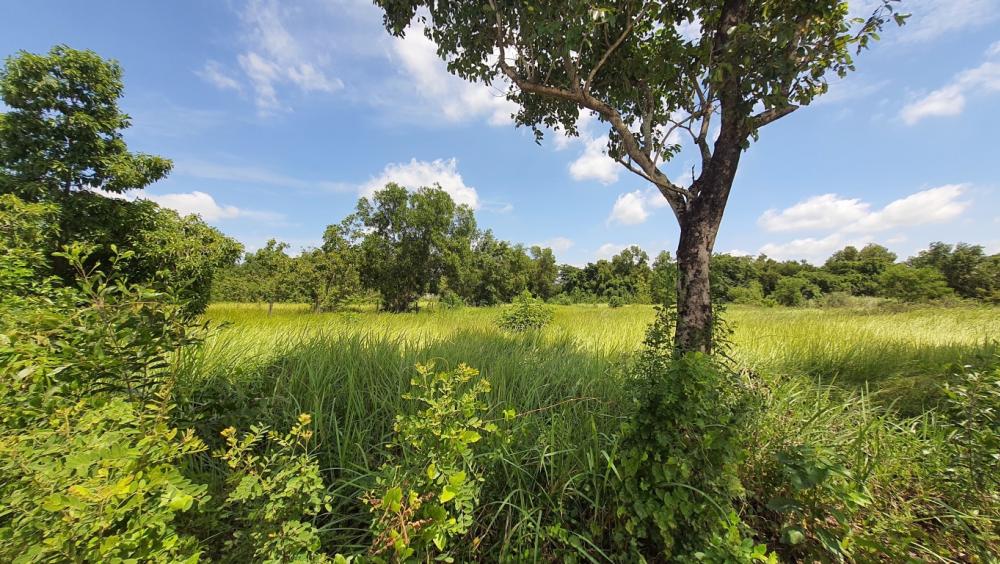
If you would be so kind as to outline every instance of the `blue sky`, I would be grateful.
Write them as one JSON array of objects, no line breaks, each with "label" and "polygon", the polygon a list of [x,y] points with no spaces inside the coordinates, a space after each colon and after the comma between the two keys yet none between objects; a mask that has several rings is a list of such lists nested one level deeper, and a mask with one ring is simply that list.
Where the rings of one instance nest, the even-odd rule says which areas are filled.
[{"label": "blue sky", "polygon": [[[379,11],[363,0],[107,2],[43,1],[5,3],[0,24],[0,56],[22,50],[43,51],[60,42],[119,60],[125,71],[124,109],[134,118],[126,137],[133,149],[173,158],[176,168],[168,179],[151,187],[142,195],[185,212],[196,212],[252,249],[273,236],[300,248],[318,243],[324,227],[351,212],[359,196],[390,179],[412,186],[439,181],[457,200],[476,206],[478,222],[506,240],[552,246],[561,261],[578,264],[609,255],[632,243],[652,253],[675,248],[678,230],[672,214],[642,181],[601,154],[603,129],[591,122],[581,139],[550,136],[538,147],[529,131],[511,126],[509,105],[496,90],[451,78],[419,32],[397,40],[382,31]],[[883,41],[858,58],[858,70],[815,104],[767,127],[744,157],[715,250],[818,261],[845,245],[877,241],[906,257],[935,240],[976,242],[1000,253],[1000,15],[1000,0],[903,0],[903,10],[913,13],[910,25],[884,33]],[[678,178],[696,162],[686,152],[666,168]],[[864,12],[875,0],[855,0],[851,9]]]}]

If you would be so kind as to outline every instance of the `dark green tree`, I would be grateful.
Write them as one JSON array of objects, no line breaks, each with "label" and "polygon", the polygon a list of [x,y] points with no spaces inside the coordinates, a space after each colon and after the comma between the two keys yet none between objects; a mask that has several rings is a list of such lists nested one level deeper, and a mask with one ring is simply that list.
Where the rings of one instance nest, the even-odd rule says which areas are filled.
[{"label": "dark green tree", "polygon": [[425,187],[411,193],[397,184],[391,183],[368,198],[360,198],[355,212],[345,220],[345,230],[358,243],[361,280],[365,286],[380,291],[383,310],[395,312],[411,311],[417,308],[419,298],[426,292],[438,289],[447,278],[459,278],[462,258],[469,255],[471,242],[477,230],[472,209],[463,205],[456,205],[449,195],[439,187]]},{"label": "dark green tree", "polygon": [[[852,50],[866,47],[893,14],[893,0],[882,0],[870,18],[857,21],[848,17],[847,3],[836,0],[634,0],[545,2],[497,0],[470,3],[423,0],[375,0],[385,10],[385,26],[390,33],[403,36],[415,16],[452,72],[469,80],[508,86],[507,98],[517,103],[516,124],[532,127],[539,140],[545,128],[558,128],[575,135],[581,110],[592,112],[608,127],[608,155],[657,188],[672,208],[680,227],[678,250],[678,319],[675,345],[682,350],[710,351],[713,327],[709,267],[714,244],[743,151],[756,139],[761,128],[788,115],[826,91],[828,76],[845,74],[853,69]],[[700,172],[686,188],[670,178],[662,166],[680,150],[670,136],[675,133],[688,133],[700,156]],[[700,33],[691,39],[680,32],[679,24],[700,20]],[[716,126],[718,137],[709,136]]]},{"label": "dark green tree", "polygon": [[668,251],[661,251],[653,261],[650,282],[650,289],[651,299],[654,304],[672,304],[676,298],[677,268],[676,264]]},{"label": "dark green tree", "polygon": [[533,295],[544,300],[551,298],[557,291],[556,284],[556,280],[558,276],[558,269],[555,256],[551,248],[543,248],[537,245],[530,248],[532,263],[530,289]]},{"label": "dark green tree", "polygon": [[940,272],[932,268],[918,267],[913,267],[901,264],[894,264],[882,271],[879,276],[880,295],[909,302],[918,302],[938,299],[954,294],[944,277]]},{"label": "dark green tree", "polygon": [[0,190],[18,195],[28,201],[50,201],[65,202],[73,192],[98,189],[115,194],[144,187],[166,176],[171,167],[170,161],[163,158],[129,151],[121,133],[131,124],[129,116],[121,112],[117,102],[123,93],[122,72],[117,62],[104,59],[92,51],[81,51],[58,45],[46,55],[23,52],[9,58],[0,74],[0,98],[11,109],[0,118]]}]

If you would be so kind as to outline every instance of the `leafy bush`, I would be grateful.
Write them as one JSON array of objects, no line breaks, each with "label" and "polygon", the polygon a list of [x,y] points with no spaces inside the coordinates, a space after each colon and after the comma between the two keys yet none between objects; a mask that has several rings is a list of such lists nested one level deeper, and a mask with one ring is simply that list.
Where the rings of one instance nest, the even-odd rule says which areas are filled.
[{"label": "leafy bush", "polygon": [[440,303],[443,308],[448,309],[459,309],[465,306],[465,302],[459,294],[451,290],[445,290],[440,297]]},{"label": "leafy bush", "polygon": [[568,294],[564,293],[560,293],[550,299],[548,303],[555,305],[571,305],[574,303],[572,297]]},{"label": "leafy bush", "polygon": [[728,296],[733,303],[745,305],[758,305],[763,303],[764,299],[764,293],[762,285],[757,280],[752,280],[745,286],[735,286],[728,289]]},{"label": "leafy bush", "polygon": [[611,308],[619,308],[625,306],[625,300],[621,297],[616,295],[611,297],[608,302],[608,306]]},{"label": "leafy bush", "polygon": [[712,561],[735,560],[767,560],[767,551],[744,537],[741,523],[732,504],[744,492],[738,476],[738,467],[745,457],[745,449],[740,439],[750,412],[746,392],[733,375],[727,374],[708,357],[695,352],[676,358],[672,342],[673,315],[664,308],[650,329],[636,368],[635,414],[624,428],[617,462],[622,484],[620,514],[624,527],[618,536],[631,552],[656,560],[667,559],[708,558]]},{"label": "leafy bush", "polygon": [[785,554],[799,561],[818,561],[851,558],[855,535],[852,529],[852,519],[858,510],[870,505],[871,500],[863,484],[829,451],[806,445],[801,445],[779,452],[774,459],[778,475],[772,491],[773,495],[767,502],[766,507],[775,514],[771,516],[772,524],[778,527],[779,541],[787,547]]},{"label": "leafy bush", "polygon": [[781,305],[794,307],[803,305],[809,299],[817,298],[821,293],[818,287],[804,278],[793,276],[781,278],[777,283],[771,296],[777,303]]},{"label": "leafy bush", "polygon": [[480,418],[487,405],[479,398],[491,389],[486,379],[475,379],[479,372],[463,364],[451,371],[435,372],[431,365],[417,365],[418,376],[412,380],[413,391],[403,397],[424,406],[413,415],[398,415],[394,427],[396,435],[392,448],[392,457],[381,467],[376,488],[365,497],[371,508],[374,539],[371,551],[376,556],[391,550],[397,560],[428,559],[433,555],[447,556],[450,540],[465,533],[471,527],[483,477],[481,467],[476,463],[474,447],[484,436],[497,430],[497,426]]},{"label": "leafy bush", "polygon": [[296,424],[284,435],[256,426],[241,438],[233,427],[222,430],[227,447],[214,455],[226,462],[232,473],[227,478],[231,490],[224,504],[225,516],[237,524],[232,536],[225,544],[227,554],[232,560],[248,559],[261,562],[315,562],[320,560],[320,538],[316,528],[308,519],[317,515],[325,508],[330,511],[330,498],[326,493],[318,464],[307,448],[312,433],[308,428],[312,418],[307,414],[301,414]]},{"label": "leafy bush", "polygon": [[138,407],[122,399],[80,401],[53,410],[48,418],[37,418],[30,429],[5,429],[0,438],[0,560],[11,562],[61,561],[65,559],[94,562],[115,561],[196,562],[200,552],[196,539],[177,531],[174,521],[179,514],[206,502],[206,486],[193,483],[179,470],[183,460],[204,448],[204,444],[190,432],[180,433],[166,422],[167,402],[159,402],[154,409]]},{"label": "leafy bush", "polygon": [[541,329],[550,322],[553,316],[552,310],[539,300],[534,299],[529,292],[522,292],[514,301],[512,305],[505,308],[498,319],[498,324],[501,329],[513,332],[521,332]]}]

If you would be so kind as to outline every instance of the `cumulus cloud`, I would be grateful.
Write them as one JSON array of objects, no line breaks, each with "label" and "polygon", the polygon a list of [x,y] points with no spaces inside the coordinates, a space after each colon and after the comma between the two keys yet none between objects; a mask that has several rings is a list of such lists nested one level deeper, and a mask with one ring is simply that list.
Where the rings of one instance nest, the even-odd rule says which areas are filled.
[{"label": "cumulus cloud", "polygon": [[424,35],[422,26],[414,24],[407,31],[405,37],[392,40],[392,52],[401,64],[403,72],[425,103],[436,108],[447,121],[460,122],[475,118],[484,117],[490,125],[507,125],[511,123],[511,116],[517,109],[517,105],[506,99],[506,84],[500,89],[466,81],[449,73],[443,60],[438,57],[435,44]]},{"label": "cumulus cloud", "polygon": [[872,210],[871,204],[857,199],[842,198],[835,194],[826,194],[812,197],[783,210],[769,209],[758,219],[758,225],[770,232],[817,230],[837,230],[847,232],[873,232],[950,221],[962,214],[968,207],[968,202],[959,200],[968,187],[960,184],[950,184],[918,192],[892,202],[880,210]]},{"label": "cumulus cloud", "polygon": [[437,159],[433,161],[419,161],[414,158],[408,163],[389,163],[380,174],[370,180],[361,187],[360,194],[366,198],[392,181],[411,190],[437,184],[453,198],[456,203],[467,205],[476,210],[479,206],[479,198],[476,188],[466,185],[459,171],[456,158],[446,159]]},{"label": "cumulus cloud", "polygon": [[556,253],[561,253],[567,251],[575,245],[574,241],[566,237],[559,236],[535,244],[538,246],[550,248]]},{"label": "cumulus cloud", "polygon": [[195,191],[187,193],[176,193],[155,195],[142,192],[136,196],[150,200],[163,207],[174,210],[183,215],[199,215],[205,222],[212,222],[240,218],[252,219],[262,221],[280,221],[284,219],[283,215],[274,213],[249,210],[230,205],[219,204],[212,195],[199,191]]},{"label": "cumulus cloud", "polygon": [[819,262],[830,256],[834,252],[850,244],[861,248],[872,240],[868,237],[848,238],[839,233],[834,233],[825,237],[819,238],[802,238],[783,243],[770,243],[761,247],[759,252],[773,258],[780,260],[787,260],[804,259],[810,262]]},{"label": "cumulus cloud", "polygon": [[859,220],[869,214],[869,204],[862,202],[858,199],[845,199],[831,193],[812,197],[783,210],[769,209],[758,220],[758,225],[768,231],[776,232],[797,230],[816,229],[834,229]]},{"label": "cumulus cloud", "polygon": [[584,152],[574,161],[569,165],[569,172],[574,179],[579,181],[588,180],[596,180],[606,185],[617,182],[621,166],[604,152],[608,141],[602,137],[586,138]]},{"label": "cumulus cloud", "polygon": [[669,202],[662,196],[658,190],[651,188],[637,190],[619,195],[608,218],[608,223],[618,223],[624,225],[637,225],[645,222],[651,214],[652,210],[669,206]]},{"label": "cumulus cloud", "polygon": [[987,60],[977,67],[963,71],[955,76],[951,82],[908,104],[901,109],[900,118],[908,125],[914,125],[928,117],[949,117],[959,115],[964,111],[969,94],[986,94],[1000,92],[1000,59],[1000,41],[990,47],[987,52]]},{"label": "cumulus cloud", "polygon": [[617,198],[611,213],[608,219],[608,223],[619,223],[625,225],[633,225],[640,224],[646,221],[649,216],[641,189],[635,191],[622,194]]},{"label": "cumulus cloud", "polygon": [[[822,260],[834,251],[849,245],[862,246],[873,241],[872,234],[893,230],[902,230],[923,225],[938,224],[955,220],[967,210],[970,203],[962,199],[968,188],[961,184],[951,184],[917,192],[891,202],[880,209],[873,209],[872,204],[856,199],[841,198],[835,194],[826,194],[810,198],[783,210],[768,210],[758,220],[758,225],[770,232],[809,231],[831,232],[825,236],[812,236],[781,243],[768,243],[758,251],[778,259],[791,259]],[[905,234],[896,234],[886,240],[889,244],[907,240]]]}]

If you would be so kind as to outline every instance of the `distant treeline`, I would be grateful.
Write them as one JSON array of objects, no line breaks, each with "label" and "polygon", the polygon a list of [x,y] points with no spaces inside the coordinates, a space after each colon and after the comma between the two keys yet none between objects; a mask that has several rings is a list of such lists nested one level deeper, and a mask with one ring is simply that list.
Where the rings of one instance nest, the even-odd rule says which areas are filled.
[{"label": "distant treeline", "polygon": [[[558,265],[552,249],[498,240],[490,230],[478,230],[472,209],[455,204],[441,188],[425,188],[413,193],[391,183],[371,197],[360,199],[355,213],[326,229],[322,246],[291,257],[287,244],[273,241],[217,275],[212,297],[218,301],[259,302],[309,302],[316,310],[333,309],[352,298],[378,297],[383,309],[391,311],[415,310],[419,299],[431,293],[447,305],[491,305],[508,302],[524,291],[554,303],[668,303],[673,300],[677,266],[670,253],[663,251],[651,261],[647,253],[633,245],[607,260],[599,260],[582,267]],[[873,243],[859,250],[851,245],[833,254],[821,267],[802,261],[778,261],[763,255],[756,257],[717,254],[712,261],[713,289],[718,300],[747,304],[799,306],[818,298],[832,303],[850,296],[876,296],[911,302],[955,298],[1000,302],[1000,255],[987,255],[979,245],[936,243],[903,263],[885,247]]]}]

